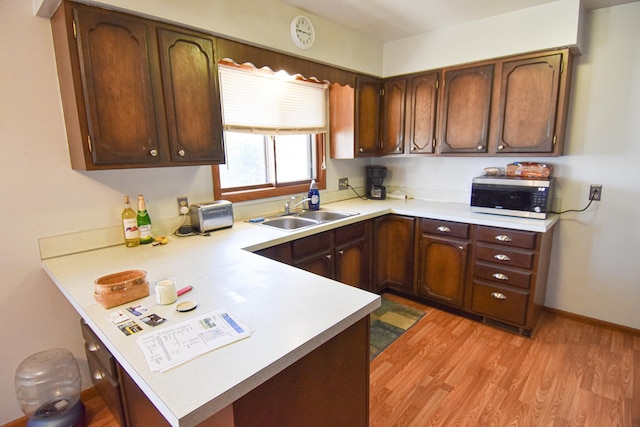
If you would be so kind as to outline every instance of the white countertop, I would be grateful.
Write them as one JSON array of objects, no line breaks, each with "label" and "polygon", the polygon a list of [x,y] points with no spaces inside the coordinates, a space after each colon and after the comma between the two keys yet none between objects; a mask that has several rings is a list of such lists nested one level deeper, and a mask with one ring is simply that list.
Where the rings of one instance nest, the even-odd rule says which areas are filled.
[{"label": "white countertop", "polygon": [[[250,252],[333,228],[390,213],[541,232],[549,231],[557,219],[554,215],[547,220],[533,220],[472,213],[468,205],[416,200],[392,200],[378,201],[351,199],[324,206],[330,209],[352,211],[360,214],[342,220],[297,231],[284,231],[261,225],[237,221],[232,228],[213,232],[207,237],[172,238],[167,246],[112,247],[44,260],[43,266],[54,282],[129,374],[172,425],[189,426],[208,418],[364,317],[381,304],[378,296],[254,254]],[[150,371],[135,341],[137,336],[155,329],[139,321],[145,331],[128,337],[106,319],[106,315],[128,305],[105,310],[93,300],[93,281],[100,276],[130,269],[147,270],[149,279],[170,275],[175,275],[179,288],[190,284],[195,288],[178,300],[196,300],[200,306],[194,311],[180,314],[174,310],[175,305],[157,306],[153,296],[137,301],[168,320],[155,330],[221,308],[227,309],[255,331],[251,337],[206,354],[164,373]]]}]

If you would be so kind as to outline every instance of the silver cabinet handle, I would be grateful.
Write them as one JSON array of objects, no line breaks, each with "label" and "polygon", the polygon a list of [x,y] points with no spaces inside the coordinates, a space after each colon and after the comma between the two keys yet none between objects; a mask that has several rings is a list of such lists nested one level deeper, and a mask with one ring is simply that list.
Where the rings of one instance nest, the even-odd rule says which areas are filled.
[{"label": "silver cabinet handle", "polygon": [[504,275],[506,274],[498,273],[494,273],[492,276],[496,279],[505,281],[509,280],[508,276]]},{"label": "silver cabinet handle", "polygon": [[478,145],[477,148],[479,150],[483,150],[484,148],[484,146],[482,145]]},{"label": "silver cabinet handle", "polygon": [[498,146],[499,151],[500,150],[503,150],[504,148],[504,144],[503,146],[502,144]]},{"label": "silver cabinet handle", "polygon": [[452,230],[448,227],[444,226],[440,226],[437,228],[437,232],[438,231],[446,233],[450,232]]},{"label": "silver cabinet handle", "polygon": [[504,254],[498,254],[494,255],[494,258],[501,261],[510,261],[511,259],[510,257]]},{"label": "silver cabinet handle", "polygon": [[364,149],[363,148],[359,148],[359,152],[362,152],[360,153],[364,152]]},{"label": "silver cabinet handle", "polygon": [[508,298],[505,295],[499,292],[494,292],[490,294],[492,297],[501,300],[505,300]]},{"label": "silver cabinet handle", "polygon": [[502,242],[511,242],[512,240],[509,236],[505,235],[497,235],[496,237],[495,235],[495,240]]},{"label": "silver cabinet handle", "polygon": [[181,149],[181,150],[178,151],[178,154],[182,157],[184,157],[186,153],[185,151]]},{"label": "silver cabinet handle", "polygon": [[328,255],[326,255],[326,259],[330,260],[332,257],[330,254]]},{"label": "silver cabinet handle", "polygon": [[150,150],[150,155],[153,157],[157,157],[158,153],[159,152],[155,149],[151,149],[153,150]]},{"label": "silver cabinet handle", "polygon": [[92,342],[93,343],[88,344],[87,349],[91,352],[98,352],[100,348],[101,347],[97,344]]},{"label": "silver cabinet handle", "polygon": [[102,380],[104,377],[105,379],[105,374],[101,371],[98,369],[96,370],[95,370],[93,374],[93,378],[96,380]]},{"label": "silver cabinet handle", "polygon": [[344,250],[339,250],[338,254],[339,252],[339,255],[343,255],[344,254]]}]

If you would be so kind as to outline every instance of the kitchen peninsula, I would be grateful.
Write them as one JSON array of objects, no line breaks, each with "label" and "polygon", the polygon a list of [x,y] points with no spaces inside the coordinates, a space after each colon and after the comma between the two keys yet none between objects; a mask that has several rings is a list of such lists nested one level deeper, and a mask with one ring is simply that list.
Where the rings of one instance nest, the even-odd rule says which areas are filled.
[{"label": "kitchen peninsula", "polygon": [[[168,246],[126,248],[122,245],[45,259],[42,264],[50,277],[139,388],[169,424],[176,426],[213,425],[251,425],[269,417],[279,425],[312,425],[304,420],[327,425],[368,425],[368,315],[381,304],[377,295],[262,257],[252,252],[331,229],[391,213],[544,233],[550,231],[557,219],[533,220],[472,213],[467,205],[413,200],[364,201],[351,199],[329,205],[328,209],[347,210],[359,214],[338,221],[290,232],[238,221],[229,229],[216,231],[208,237],[173,238]],[[199,306],[194,312],[178,313],[173,305],[157,306],[152,296],[136,301],[167,320],[160,328],[222,308],[230,311],[254,331],[251,337],[211,352],[163,373],[151,372],[136,342],[136,334],[127,337],[105,316],[128,305],[105,310],[93,300],[93,280],[100,276],[128,269],[146,270],[150,280],[167,275],[175,276],[179,287],[191,285],[195,288],[180,299],[196,300]],[[142,335],[153,329],[143,324]]]}]

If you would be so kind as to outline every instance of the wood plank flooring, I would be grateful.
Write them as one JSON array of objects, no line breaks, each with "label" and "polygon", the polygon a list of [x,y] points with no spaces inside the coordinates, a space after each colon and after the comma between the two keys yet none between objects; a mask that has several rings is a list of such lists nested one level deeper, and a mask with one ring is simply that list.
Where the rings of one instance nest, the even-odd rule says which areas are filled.
[{"label": "wood plank flooring", "polygon": [[[371,365],[370,427],[412,426],[547,426],[640,427],[640,337],[546,313],[537,332],[532,339],[510,333],[387,293],[388,298],[425,310],[427,314],[415,325],[374,360]],[[87,408],[88,427],[114,427],[118,425],[97,394],[82,396]],[[24,427],[27,421],[23,419],[7,424],[12,427]]]},{"label": "wood plank flooring", "polygon": [[537,332],[531,340],[395,296],[386,294],[390,298],[426,310],[427,314],[412,328],[371,362],[371,426],[592,426],[596,427],[615,426],[640,427],[640,337],[606,328],[587,324],[545,313]]}]

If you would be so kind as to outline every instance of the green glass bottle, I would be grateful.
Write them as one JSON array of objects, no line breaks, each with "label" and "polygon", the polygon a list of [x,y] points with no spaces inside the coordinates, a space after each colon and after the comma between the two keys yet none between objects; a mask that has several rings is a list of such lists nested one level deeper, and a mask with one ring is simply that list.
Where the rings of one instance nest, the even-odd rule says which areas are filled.
[{"label": "green glass bottle", "polygon": [[145,201],[143,195],[138,195],[138,205],[137,222],[139,233],[140,244],[148,244],[153,242],[153,238],[151,230],[151,222],[150,217],[147,211]]}]

